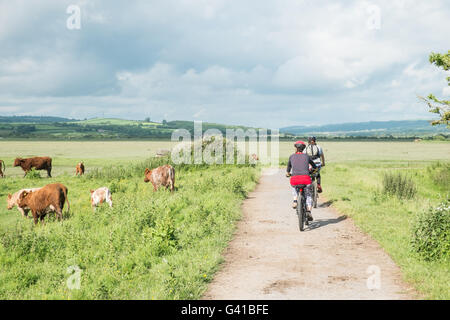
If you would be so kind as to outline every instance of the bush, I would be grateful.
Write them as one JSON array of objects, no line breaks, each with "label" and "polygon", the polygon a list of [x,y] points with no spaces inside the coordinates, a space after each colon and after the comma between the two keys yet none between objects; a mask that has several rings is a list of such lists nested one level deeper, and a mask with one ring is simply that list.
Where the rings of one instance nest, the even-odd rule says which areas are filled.
[{"label": "bush", "polygon": [[39,171],[34,169],[33,167],[26,175],[26,178],[31,179],[39,179],[41,178],[40,173]]},{"label": "bush", "polygon": [[415,251],[426,260],[449,260],[450,256],[450,206],[448,202],[440,204],[437,208],[431,208],[427,211],[425,211],[418,215],[413,226],[411,245],[414,250]]},{"label": "bush", "polygon": [[241,179],[237,177],[234,177],[232,180],[231,184],[233,193],[234,193],[239,196],[239,197],[244,198],[247,196],[247,193],[244,187],[243,183]]},{"label": "bush", "polygon": [[385,173],[383,176],[383,193],[390,195],[394,195],[401,199],[410,199],[414,198],[417,192],[416,186],[413,180],[409,177],[400,173]]}]

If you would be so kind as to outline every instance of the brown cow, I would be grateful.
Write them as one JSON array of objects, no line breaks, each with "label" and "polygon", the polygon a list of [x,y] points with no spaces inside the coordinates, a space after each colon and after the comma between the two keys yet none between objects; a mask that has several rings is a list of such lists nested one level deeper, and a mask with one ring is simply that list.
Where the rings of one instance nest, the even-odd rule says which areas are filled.
[{"label": "brown cow", "polygon": [[[2,160],[0,160],[0,177],[3,178],[4,176],[4,172],[6,171],[6,167],[4,161]],[[3,166],[3,171],[2,169]]]},{"label": "brown cow", "polygon": [[67,201],[68,212],[70,209],[70,205],[67,197],[68,189],[63,185],[59,183],[52,183],[54,184],[49,184],[36,191],[24,192],[20,194],[18,203],[21,208],[29,207],[33,215],[34,223],[37,224],[39,218],[42,223],[45,216],[48,212],[56,212],[59,220],[62,220],[62,212],[65,202]]},{"label": "brown cow", "polygon": [[169,187],[172,192],[174,191],[175,171],[173,167],[169,165],[164,165],[151,170],[147,168],[145,170],[145,177],[144,182],[151,182],[154,188],[155,192],[160,186]]},{"label": "brown cow", "polygon": [[80,176],[84,174],[85,170],[85,168],[83,162],[81,162],[76,165],[76,176],[79,175],[80,175]]},{"label": "brown cow", "polygon": [[20,166],[25,172],[24,178],[28,172],[33,168],[37,170],[46,170],[49,178],[50,176],[51,178],[52,160],[50,157],[35,157],[31,158],[16,158],[14,162],[14,167]]}]

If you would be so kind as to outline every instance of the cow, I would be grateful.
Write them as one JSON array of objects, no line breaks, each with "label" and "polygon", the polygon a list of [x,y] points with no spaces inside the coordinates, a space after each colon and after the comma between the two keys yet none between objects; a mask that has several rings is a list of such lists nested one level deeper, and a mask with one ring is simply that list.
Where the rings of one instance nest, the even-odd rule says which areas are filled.
[{"label": "cow", "polygon": [[29,189],[22,189],[18,191],[13,194],[8,194],[7,199],[7,209],[10,210],[15,206],[17,206],[17,208],[22,215],[24,217],[28,217],[28,213],[31,209],[28,207],[21,208],[18,203],[20,195],[24,192],[36,191],[40,189],[41,188],[31,188]]},{"label": "cow", "polygon": [[16,158],[14,162],[14,167],[20,166],[25,172],[24,178],[26,176],[29,171],[33,168],[37,170],[46,170],[49,178],[50,176],[51,178],[52,160],[50,157],[35,157],[31,158]]},{"label": "cow", "polygon": [[85,167],[84,168],[84,164],[85,163],[81,162],[76,165],[76,176],[79,175],[84,175]]},{"label": "cow", "polygon": [[259,161],[259,156],[258,158],[257,154],[253,153],[251,156],[252,163],[253,162]]},{"label": "cow", "polygon": [[[4,172],[6,171],[6,167],[4,161],[2,160],[0,160],[0,178],[3,178],[4,176]],[[3,171],[2,169],[3,166]]]},{"label": "cow", "polygon": [[104,202],[108,203],[110,207],[111,208],[113,204],[112,201],[112,196],[110,190],[106,187],[102,187],[95,190],[90,190],[91,196],[91,205],[94,211],[98,205],[103,203]]},{"label": "cow", "polygon": [[169,165],[164,165],[151,170],[147,168],[145,170],[145,175],[144,182],[151,182],[154,188],[154,191],[157,191],[160,186],[169,187],[172,193],[174,191],[175,175],[175,171],[173,167]]},{"label": "cow", "polygon": [[67,201],[68,212],[70,209],[70,205],[67,197],[68,191],[67,187],[59,183],[52,183],[54,184],[49,184],[36,191],[31,191],[29,192],[25,191],[20,194],[18,204],[22,208],[29,208],[33,215],[34,223],[37,224],[38,219],[43,223],[44,218],[48,212],[56,212],[57,216],[60,221],[62,220],[62,212],[65,202]]}]

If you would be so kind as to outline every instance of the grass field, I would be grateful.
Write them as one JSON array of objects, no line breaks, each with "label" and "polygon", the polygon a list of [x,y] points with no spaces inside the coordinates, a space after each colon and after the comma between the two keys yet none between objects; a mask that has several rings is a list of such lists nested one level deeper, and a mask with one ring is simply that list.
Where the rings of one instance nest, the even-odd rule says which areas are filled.
[{"label": "grass field", "polygon": [[114,118],[92,118],[94,119],[80,120],[82,121],[70,122],[73,123],[84,125],[87,124],[106,125],[132,125],[155,126],[159,126],[163,125],[161,123],[151,122],[141,121],[129,120]]},{"label": "grass field", "polygon": [[[169,149],[173,143],[167,141],[137,142],[64,142],[0,141],[0,158],[7,162],[6,179],[0,179],[0,197],[4,204],[0,208],[0,298],[51,299],[195,299],[200,297],[221,261],[221,253],[231,237],[236,220],[240,218],[240,204],[247,192],[253,188],[258,178],[259,169],[250,167],[223,166],[183,167],[176,168],[176,192],[171,194],[162,190],[154,193],[151,187],[143,182],[143,168],[157,164],[146,160],[159,149]],[[427,168],[438,161],[449,162],[450,143],[368,142],[323,142],[327,163],[323,171],[324,196],[339,210],[353,218],[356,224],[378,241],[402,269],[406,280],[412,284],[427,298],[450,298],[450,271],[448,262],[425,262],[413,252],[410,244],[411,230],[416,214],[449,198],[449,186],[435,184]],[[21,188],[42,186],[55,180],[68,186],[71,209],[62,224],[49,218],[45,226],[33,227],[31,219],[23,219],[17,210],[6,211],[6,195]],[[404,172],[414,180],[418,188],[417,196],[410,200],[401,200],[383,195],[380,188],[384,172]],[[22,169],[11,167],[14,157],[35,155],[53,157],[54,178],[24,179]],[[89,204],[89,189],[107,186],[113,191],[114,208],[101,207],[94,215]],[[66,269],[74,264],[82,270],[81,290],[68,290],[66,283],[69,276]],[[292,142],[280,142],[280,157],[283,164],[292,151]],[[75,164],[82,159],[86,165],[88,175],[81,178],[74,177]]]},{"label": "grass field", "polygon": [[[339,211],[351,217],[360,228],[378,241],[385,250],[402,269],[405,280],[414,286],[425,299],[450,299],[450,261],[424,261],[411,247],[412,231],[418,214],[450,199],[450,167],[440,166],[441,172],[431,168],[438,162],[450,164],[450,143],[378,142],[325,142],[320,144],[325,149],[326,165],[322,171],[323,196]],[[382,182],[383,174],[399,172],[412,179],[417,188],[417,195],[411,199],[403,199],[383,194]],[[285,143],[280,146],[282,159],[286,160],[292,148],[289,144]],[[438,183],[433,177],[438,174]]]},{"label": "grass field", "polygon": [[[136,162],[154,156],[159,149],[169,149],[176,143],[169,141],[89,141],[85,142],[43,141],[0,141],[0,159],[4,160],[7,167],[6,172],[7,176],[13,177],[24,176],[21,167],[13,168],[13,162],[16,157],[47,156],[52,157],[53,171],[56,175],[65,173],[70,175],[75,173],[75,167],[78,162],[84,161],[87,173],[94,168],[102,167],[109,164],[123,164]],[[42,173],[43,177],[47,173]]]},{"label": "grass field", "polygon": [[[176,167],[176,190],[173,194],[163,189],[153,193],[151,184],[144,184],[143,173],[145,167],[153,167],[169,161],[165,159],[144,160],[152,150],[163,145],[158,143],[142,144],[132,142],[128,145],[66,143],[58,146],[51,143],[42,142],[19,145],[5,159],[10,160],[13,153],[24,154],[17,150],[28,150],[29,154],[51,155],[55,157],[55,173],[53,179],[43,178],[32,179],[19,177],[8,167],[7,171],[8,177],[0,180],[0,198],[4,201],[0,209],[0,299],[196,299],[200,297],[222,259],[221,254],[231,237],[236,221],[240,216],[240,205],[247,192],[253,188],[259,176],[259,169],[248,166],[192,166]],[[32,219],[24,219],[15,208],[9,212],[6,208],[6,195],[25,187],[39,187],[55,181],[65,184],[69,189],[70,213],[65,212],[62,224],[55,220],[53,215],[46,217],[46,225],[33,226]],[[114,208],[100,207],[94,214],[90,206],[90,189],[108,186],[113,194]],[[88,164],[96,163],[102,170],[93,170],[81,178],[65,173],[65,168],[79,156]],[[71,275],[67,270],[72,266],[81,269],[81,284],[79,290],[68,290],[67,281]]]}]

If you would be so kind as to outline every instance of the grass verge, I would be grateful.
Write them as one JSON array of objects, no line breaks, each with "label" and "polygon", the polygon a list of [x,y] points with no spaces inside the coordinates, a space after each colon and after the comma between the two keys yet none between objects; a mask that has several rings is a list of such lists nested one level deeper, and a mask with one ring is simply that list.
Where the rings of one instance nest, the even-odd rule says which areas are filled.
[{"label": "grass verge", "polygon": [[[449,199],[449,191],[448,182],[436,184],[436,176],[430,173],[434,166],[416,166],[412,168],[406,163],[399,162],[394,165],[390,164],[365,162],[357,164],[330,163],[323,170],[323,184],[325,191],[324,196],[341,212],[349,215],[362,230],[372,236],[386,251],[402,269],[405,280],[411,284],[428,299],[450,299],[449,287],[450,283],[450,266],[448,262],[442,261],[426,261],[414,251],[411,244],[412,232],[417,215]],[[401,172],[412,180],[417,187],[417,194],[411,199],[402,199],[384,194],[382,185],[383,175],[389,172]]]}]

